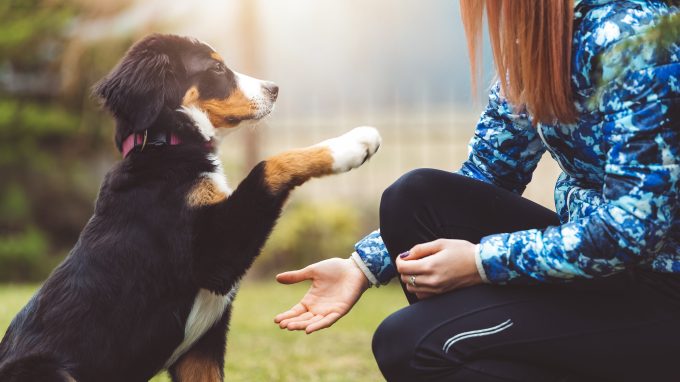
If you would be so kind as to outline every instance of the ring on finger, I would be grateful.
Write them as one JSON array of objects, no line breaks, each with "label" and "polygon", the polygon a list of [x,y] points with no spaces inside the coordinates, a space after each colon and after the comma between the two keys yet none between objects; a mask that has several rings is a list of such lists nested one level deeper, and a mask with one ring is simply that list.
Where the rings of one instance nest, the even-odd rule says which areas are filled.
[{"label": "ring on finger", "polygon": [[416,287],[416,276],[414,275],[410,275],[408,279],[408,283],[413,287]]}]

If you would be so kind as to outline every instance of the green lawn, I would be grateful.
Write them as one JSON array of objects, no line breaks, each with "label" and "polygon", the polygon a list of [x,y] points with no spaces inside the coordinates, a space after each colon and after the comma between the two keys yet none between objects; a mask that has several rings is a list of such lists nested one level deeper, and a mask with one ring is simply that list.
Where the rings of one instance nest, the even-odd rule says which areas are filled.
[{"label": "green lawn", "polygon": [[[294,304],[306,291],[307,285],[282,286],[272,282],[261,282],[245,281],[242,286],[234,305],[234,313],[228,340],[228,352],[226,366],[226,379],[230,381],[382,381],[381,376],[374,362],[370,348],[372,333],[383,318],[407,303],[396,284],[376,290],[369,290],[349,315],[330,328],[308,336],[300,332],[281,331],[273,322],[273,316]],[[0,327],[3,333],[16,313],[27,302],[37,286],[24,286],[6,285],[0,287]],[[167,376],[161,375],[152,380],[156,382],[168,381]]]}]

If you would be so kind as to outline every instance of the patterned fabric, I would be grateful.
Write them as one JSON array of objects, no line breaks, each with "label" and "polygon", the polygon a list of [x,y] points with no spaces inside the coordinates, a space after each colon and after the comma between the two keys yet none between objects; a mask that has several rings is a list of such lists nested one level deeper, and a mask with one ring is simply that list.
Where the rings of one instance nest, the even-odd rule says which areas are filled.
[{"label": "patterned fabric", "polygon": [[[545,282],[563,282],[571,279],[601,277],[613,274],[632,266],[661,272],[680,272],[680,204],[678,198],[680,171],[680,42],[664,46],[652,41],[634,44],[662,16],[679,11],[664,1],[632,1],[576,0],[572,79],[579,120],[576,124],[539,124],[533,129],[530,116],[515,113],[499,94],[498,85],[492,89],[488,106],[483,113],[469,146],[470,154],[458,173],[496,185],[520,194],[528,183],[540,157],[547,150],[563,170],[555,185],[555,206],[562,225],[542,230],[531,230],[487,236],[479,244],[478,255],[489,282],[498,284]],[[356,244],[356,250],[380,283],[385,283],[396,274],[378,231]]]},{"label": "patterned fabric", "polygon": [[376,230],[365,237],[355,245],[355,250],[368,269],[375,277],[379,284],[385,284],[396,275],[396,270],[386,249],[379,231]]}]

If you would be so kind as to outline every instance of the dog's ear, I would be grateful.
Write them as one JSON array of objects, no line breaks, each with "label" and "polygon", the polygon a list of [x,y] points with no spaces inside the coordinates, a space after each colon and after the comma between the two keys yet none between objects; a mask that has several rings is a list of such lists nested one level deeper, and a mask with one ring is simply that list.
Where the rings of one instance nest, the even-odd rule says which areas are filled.
[{"label": "dog's ear", "polygon": [[135,132],[143,131],[150,127],[157,118],[166,103],[172,103],[177,96],[177,82],[170,56],[161,46],[161,42],[159,36],[151,36],[134,45],[116,67],[94,87],[94,94],[102,99],[104,105],[113,115],[120,126]]}]

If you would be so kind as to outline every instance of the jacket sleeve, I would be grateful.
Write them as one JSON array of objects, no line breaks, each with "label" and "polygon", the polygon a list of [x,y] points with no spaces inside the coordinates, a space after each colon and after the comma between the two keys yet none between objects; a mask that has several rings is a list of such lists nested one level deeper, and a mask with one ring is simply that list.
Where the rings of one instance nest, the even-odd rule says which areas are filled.
[{"label": "jacket sleeve", "polygon": [[[497,83],[490,92],[488,105],[481,116],[474,135],[469,145],[469,157],[457,173],[493,184],[521,194],[531,179],[531,175],[545,149],[537,133],[524,113],[514,114],[510,105],[499,95],[499,86]],[[372,284],[377,285],[385,284],[398,273],[378,231],[374,231],[355,245],[355,252],[352,256]]]},{"label": "jacket sleeve", "polygon": [[516,193],[521,194],[531,180],[533,172],[546,149],[541,140],[536,129],[532,127],[529,119],[526,113],[516,113],[508,103],[500,94],[500,87],[498,83],[492,88],[489,97],[489,102],[478,123],[474,134],[468,146],[469,156],[457,173],[493,184]]},{"label": "jacket sleeve", "polygon": [[[489,282],[496,283],[559,282],[576,278],[592,278],[614,274],[635,263],[652,261],[663,247],[674,218],[679,213],[678,193],[680,170],[680,64],[678,60],[680,52],[676,45],[673,53],[648,43],[639,46],[640,52],[621,53],[622,49],[607,51],[602,57],[602,89],[595,108],[602,118],[602,138],[607,148],[604,184],[602,191],[604,202],[589,216],[544,230],[531,230],[493,235],[483,238],[477,250],[477,262],[482,266]],[[621,54],[630,54],[633,58],[626,64],[621,59]]]},{"label": "jacket sleeve", "polygon": [[377,286],[387,284],[397,273],[396,268],[391,259],[379,231],[377,230],[372,232],[355,244],[355,251],[352,255],[360,268],[364,273],[372,285]]}]

